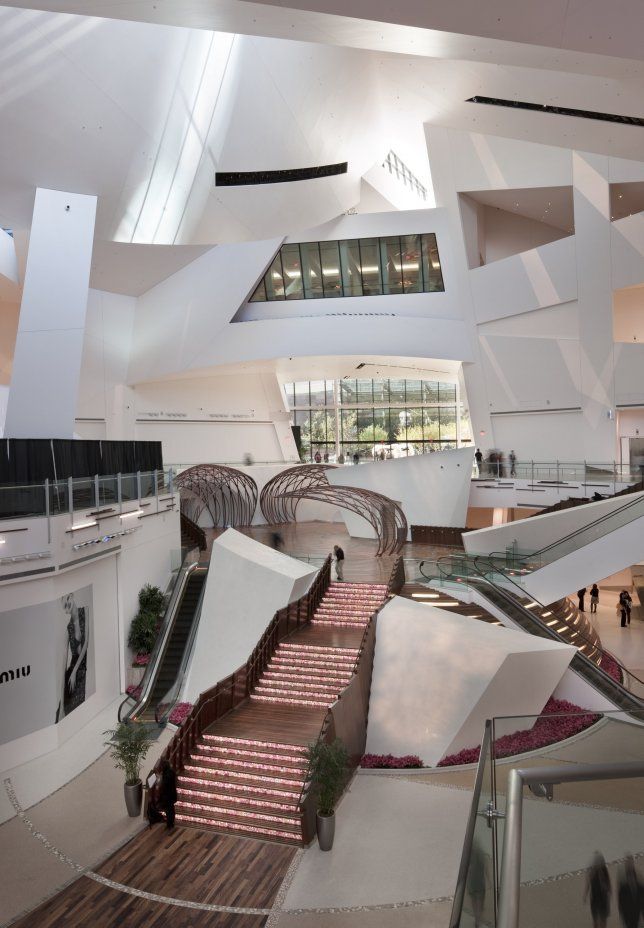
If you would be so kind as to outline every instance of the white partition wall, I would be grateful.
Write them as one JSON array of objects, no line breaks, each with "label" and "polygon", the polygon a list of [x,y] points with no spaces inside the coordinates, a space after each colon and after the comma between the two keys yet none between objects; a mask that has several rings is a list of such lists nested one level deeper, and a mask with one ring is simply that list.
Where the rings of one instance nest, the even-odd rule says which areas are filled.
[{"label": "white partition wall", "polygon": [[206,582],[199,626],[191,663],[182,698],[195,702],[200,693],[230,674],[244,664],[277,610],[298,599],[307,591],[316,573],[316,569],[280,553],[230,528],[213,543],[211,562]]},{"label": "white partition wall", "polygon": [[[466,521],[474,448],[464,448],[455,450],[362,464],[327,470],[327,477],[331,485],[358,487],[378,492],[400,503],[409,525],[424,525],[464,527]],[[372,528],[364,519],[343,509],[342,513],[349,532],[352,536],[374,538]]]},{"label": "white partition wall", "polygon": [[575,652],[573,647],[502,628],[396,596],[379,614],[367,733],[367,753],[400,755],[417,754],[428,765],[435,765],[446,755],[481,743],[485,720],[497,716],[537,715],[541,711],[565,672]]},{"label": "white partition wall", "polygon": [[73,438],[81,364],[97,197],[38,188],[36,194],[23,293],[5,424],[5,436],[27,438]]}]

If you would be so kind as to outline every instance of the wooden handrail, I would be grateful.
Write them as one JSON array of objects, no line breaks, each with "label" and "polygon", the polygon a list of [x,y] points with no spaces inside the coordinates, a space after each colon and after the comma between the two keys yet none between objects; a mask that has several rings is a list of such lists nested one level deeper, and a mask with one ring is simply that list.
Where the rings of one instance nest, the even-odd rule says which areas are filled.
[{"label": "wooden handrail", "polygon": [[230,675],[202,693],[190,713],[175,734],[151,772],[159,773],[162,760],[167,759],[177,774],[181,772],[194,747],[206,728],[233,709],[248,697],[271,659],[280,641],[297,629],[310,622],[330,583],[331,577],[331,557],[329,554],[309,590],[300,599],[277,611],[245,664]]},{"label": "wooden handrail", "polygon": [[400,592],[406,581],[403,558],[400,554],[395,561],[387,585],[387,592],[389,595]]}]

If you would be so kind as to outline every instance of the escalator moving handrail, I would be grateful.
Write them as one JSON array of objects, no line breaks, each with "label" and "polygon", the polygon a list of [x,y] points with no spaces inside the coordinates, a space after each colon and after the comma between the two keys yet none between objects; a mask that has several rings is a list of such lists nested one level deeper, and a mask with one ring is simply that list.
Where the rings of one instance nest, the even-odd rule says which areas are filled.
[{"label": "escalator moving handrail", "polygon": [[[467,579],[476,583],[485,583],[530,618],[533,625],[537,625],[546,635],[554,640],[568,644],[559,633],[542,623],[539,616],[522,605],[512,593],[492,581],[482,573],[478,563],[479,558],[474,558],[474,565],[479,576],[466,575]],[[640,707],[644,706],[644,701],[630,691],[611,676],[599,665],[589,659],[577,648],[576,656],[589,665],[608,685],[610,689],[626,695],[636,702]],[[614,655],[610,654],[625,675],[629,676],[644,686],[644,683],[636,675],[622,664]],[[466,556],[450,555],[443,558],[438,558],[436,562],[440,572],[440,560],[455,559],[467,560]],[[511,583],[524,595],[526,591],[510,580],[506,578]],[[593,647],[597,647],[580,632],[580,636]],[[543,609],[548,608],[533,597],[533,601]],[[427,579],[431,579],[422,571],[423,563],[422,561],[419,568],[422,575]],[[444,579],[448,579],[448,575],[442,573],[441,575]],[[601,653],[607,653],[602,646]]]}]

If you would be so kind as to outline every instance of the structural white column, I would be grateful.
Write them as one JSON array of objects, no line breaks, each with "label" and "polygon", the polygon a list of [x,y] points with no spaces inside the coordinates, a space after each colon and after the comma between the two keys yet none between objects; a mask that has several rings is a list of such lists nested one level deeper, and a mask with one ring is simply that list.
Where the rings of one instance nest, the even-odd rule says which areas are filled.
[{"label": "structural white column", "polygon": [[582,438],[583,445],[579,450],[579,459],[594,462],[610,462],[616,458],[616,421],[614,417],[614,379],[612,289],[610,239],[611,233],[608,158],[602,155],[574,152],[572,161],[578,289],[580,353],[580,388],[583,419]]},{"label": "structural white column", "polygon": [[73,438],[80,373],[97,200],[95,196],[82,195],[38,188],[36,194],[5,426],[5,437],[40,438]]}]

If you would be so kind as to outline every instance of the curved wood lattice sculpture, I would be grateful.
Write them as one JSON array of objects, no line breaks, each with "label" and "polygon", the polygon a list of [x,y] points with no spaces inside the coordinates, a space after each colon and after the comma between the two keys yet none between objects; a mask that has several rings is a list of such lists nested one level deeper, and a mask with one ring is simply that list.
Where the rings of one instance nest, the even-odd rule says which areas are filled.
[{"label": "curved wood lattice sculpture", "polygon": [[208,511],[215,527],[236,526],[245,526],[251,524],[257,503],[258,493],[256,482],[249,475],[233,468],[214,464],[201,464],[190,468],[178,475],[175,482],[182,492],[181,506],[189,517],[195,522],[205,507]]},{"label": "curved wood lattice sculpture", "polygon": [[362,517],[372,525],[378,540],[377,557],[386,554],[395,554],[400,552],[407,538],[407,520],[400,506],[388,497],[374,491],[356,487],[321,485],[305,487],[282,494],[285,502],[294,502],[295,508],[300,499],[307,499],[328,503],[353,512]]},{"label": "curved wood lattice sculpture", "polygon": [[290,497],[286,494],[294,493],[307,488],[321,486],[329,486],[325,472],[334,465],[324,464],[306,464],[293,467],[280,472],[265,484],[260,495],[260,508],[268,524],[275,524],[296,521],[296,513],[298,504],[302,496]]}]

